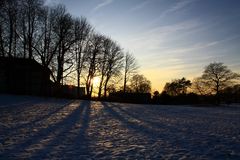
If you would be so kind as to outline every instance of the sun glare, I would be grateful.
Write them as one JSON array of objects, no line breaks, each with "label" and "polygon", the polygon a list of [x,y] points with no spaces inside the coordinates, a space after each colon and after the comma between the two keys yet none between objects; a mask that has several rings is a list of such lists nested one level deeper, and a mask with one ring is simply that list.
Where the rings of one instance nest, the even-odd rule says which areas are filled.
[{"label": "sun glare", "polygon": [[100,78],[98,77],[94,77],[93,80],[93,85],[94,87],[99,86],[100,80]]}]

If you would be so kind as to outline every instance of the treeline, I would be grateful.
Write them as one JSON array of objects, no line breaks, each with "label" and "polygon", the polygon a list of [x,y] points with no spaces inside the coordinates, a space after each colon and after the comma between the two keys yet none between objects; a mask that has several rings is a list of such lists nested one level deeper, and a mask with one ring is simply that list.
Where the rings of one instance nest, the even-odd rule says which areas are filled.
[{"label": "treeline", "polygon": [[211,103],[215,104],[226,103],[230,103],[235,102],[240,103],[240,75],[231,71],[229,68],[222,63],[213,62],[206,66],[201,76],[196,78],[192,82],[184,77],[180,79],[176,79],[171,82],[166,83],[163,90],[161,94],[157,91],[154,92],[153,99],[153,103],[170,104],[184,104]]},{"label": "treeline", "polygon": [[[19,57],[23,58],[34,59],[44,66],[51,70],[51,80],[58,86],[65,84],[70,84],[77,85],[79,94],[80,90],[79,86],[85,86],[87,96],[91,98],[93,91],[93,81],[95,76],[100,78],[98,89],[98,97],[106,97],[109,91],[114,90],[119,86],[124,93],[129,91],[144,92],[150,92],[151,83],[143,76],[136,73],[138,66],[134,56],[124,51],[118,43],[109,37],[96,32],[92,26],[85,17],[74,17],[69,14],[64,5],[57,5],[52,7],[44,5],[45,1],[41,0],[0,0],[0,56],[7,57]],[[144,85],[137,83],[129,83],[133,76],[138,82],[144,83]],[[118,85],[121,81],[122,85]]]}]

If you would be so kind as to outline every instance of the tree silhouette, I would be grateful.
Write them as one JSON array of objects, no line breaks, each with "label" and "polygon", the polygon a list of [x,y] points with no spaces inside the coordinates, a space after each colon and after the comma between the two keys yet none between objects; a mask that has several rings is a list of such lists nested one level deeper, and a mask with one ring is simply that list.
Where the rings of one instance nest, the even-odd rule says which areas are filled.
[{"label": "tree silhouette", "polygon": [[55,21],[53,28],[53,32],[56,34],[57,58],[57,71],[56,80],[57,84],[60,84],[63,79],[63,73],[70,68],[69,65],[66,69],[64,65],[64,64],[68,62],[71,62],[72,58],[68,59],[69,58],[69,54],[71,54],[69,51],[75,41],[74,37],[73,22],[72,16],[68,13],[67,12],[65,6],[59,5],[58,5],[55,11],[57,15]]},{"label": "tree silhouette", "polygon": [[106,77],[104,83],[104,95],[105,99],[107,95],[108,84],[111,78],[112,79],[114,77],[119,77],[117,76],[121,75],[121,71],[123,67],[123,60],[124,56],[121,48],[116,42],[112,41],[111,45],[109,47],[109,54],[107,54],[106,61]]},{"label": "tree silhouette", "polygon": [[102,44],[103,44],[104,36],[100,34],[93,34],[90,38],[89,42],[88,43],[87,50],[88,54],[87,59],[88,70],[86,82],[86,86],[87,96],[90,98],[92,94],[93,88],[93,79],[96,75],[97,70],[99,67],[99,63],[101,59],[102,49],[103,49]]},{"label": "tree silhouette", "polygon": [[229,68],[222,63],[221,63],[213,62],[215,63],[211,63],[205,67],[205,69],[201,78],[210,88],[212,92],[216,95],[216,99],[218,104],[220,103],[219,95],[220,91],[224,90],[225,88],[234,84],[234,80],[239,79],[240,77],[240,75],[231,71]]},{"label": "tree silhouette", "polygon": [[154,91],[153,94],[154,97],[158,97],[160,95],[159,91]]},{"label": "tree silhouette", "polygon": [[24,29],[23,36],[26,41],[25,43],[24,41],[24,45],[26,45],[28,56],[29,60],[33,58],[33,52],[34,46],[37,42],[35,38],[35,36],[38,32],[39,28],[38,30],[39,21],[38,20],[41,15],[40,15],[42,10],[43,2],[43,0],[22,0],[20,3],[22,7],[22,9],[21,13],[22,13],[21,17],[23,18],[25,18],[21,20],[25,23],[22,23]]},{"label": "tree silhouette", "polygon": [[135,75],[131,78],[130,83],[131,90],[135,93],[150,93],[151,91],[151,83],[148,79],[147,81],[147,78],[142,75],[137,74]]},{"label": "tree silhouette", "polygon": [[126,91],[127,83],[133,74],[136,73],[136,72],[138,68],[138,66],[135,58],[132,54],[128,53],[126,53],[125,55],[124,74],[124,79],[123,92],[125,93]]},{"label": "tree silhouette", "polygon": [[77,76],[77,90],[78,98],[80,95],[80,78],[84,65],[85,62],[86,64],[87,53],[83,51],[85,50],[87,45],[87,41],[89,38],[91,31],[92,33],[92,28],[90,24],[88,22],[86,18],[82,17],[80,18],[75,19],[74,24],[74,31],[75,43],[73,49],[75,53],[76,68]]},{"label": "tree silhouette", "polygon": [[[98,94],[100,98],[103,94],[105,98],[108,92],[113,90],[113,83],[116,88],[116,83],[119,83],[123,79],[124,93],[131,86],[127,86],[132,76],[136,73],[138,67],[134,56],[128,53],[124,56],[123,50],[119,44],[110,38],[101,34],[95,32],[93,28],[84,17],[76,18],[74,17],[67,11],[65,6],[59,4],[52,6],[48,6],[44,4],[44,0],[0,0],[0,56],[5,57],[14,57],[34,59],[43,66],[50,69],[51,80],[56,84],[53,88],[61,89],[61,85],[70,83],[77,86],[78,90],[77,92],[80,96],[80,84],[85,84],[88,97],[91,97],[93,89],[93,78],[97,76],[101,78]],[[121,77],[123,72],[124,77]]]},{"label": "tree silhouette", "polygon": [[211,84],[209,83],[205,80],[200,77],[196,77],[198,78],[194,78],[193,81],[191,88],[193,92],[199,95],[211,95],[213,94],[211,88]]},{"label": "tree silhouette", "polygon": [[177,96],[183,94],[185,94],[187,92],[187,88],[191,86],[191,81],[189,80],[185,80],[187,79],[183,77],[182,79],[178,79],[174,80],[170,83],[166,83],[164,87],[164,91],[168,94],[172,96]]},{"label": "tree silhouette", "polygon": [[0,55],[5,56],[5,55],[10,56],[16,56],[16,52],[17,34],[17,26],[18,20],[17,16],[19,12],[20,9],[18,1],[11,0],[7,1],[8,0],[3,0],[2,2],[1,0],[0,11],[0,47],[1,47],[0,51]]},{"label": "tree silhouette", "polygon": [[107,58],[110,53],[110,49],[113,42],[112,41],[110,38],[105,37],[103,38],[102,47],[102,52],[99,62],[100,60],[99,67],[100,77],[100,81],[98,91],[98,98],[102,97],[101,96],[104,80],[106,76],[107,70]]}]

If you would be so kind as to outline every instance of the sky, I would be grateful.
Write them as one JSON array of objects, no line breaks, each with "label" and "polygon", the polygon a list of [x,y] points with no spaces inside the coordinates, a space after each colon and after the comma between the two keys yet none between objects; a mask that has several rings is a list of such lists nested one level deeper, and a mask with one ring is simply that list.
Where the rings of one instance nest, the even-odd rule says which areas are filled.
[{"label": "sky", "polygon": [[68,11],[74,16],[78,17],[83,16],[87,18],[89,22],[93,25],[96,31],[108,36],[119,43],[124,50],[134,54],[140,67],[139,73],[145,75],[152,83],[152,91],[157,90],[161,91],[165,83],[175,79],[185,77],[191,80],[196,77],[201,76],[205,66],[213,62],[222,62],[235,72],[240,73],[240,0],[47,0],[47,4],[52,5],[60,3],[65,5]]}]

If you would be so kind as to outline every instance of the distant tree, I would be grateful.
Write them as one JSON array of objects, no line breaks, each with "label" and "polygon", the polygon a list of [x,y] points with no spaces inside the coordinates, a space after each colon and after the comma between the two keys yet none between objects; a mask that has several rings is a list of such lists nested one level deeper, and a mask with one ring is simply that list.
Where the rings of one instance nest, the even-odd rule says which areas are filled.
[{"label": "distant tree", "polygon": [[128,53],[126,53],[124,61],[125,61],[124,64],[124,81],[123,90],[124,94],[126,92],[127,84],[127,83],[132,75],[135,74],[138,68],[138,66],[135,58],[132,54]]},{"label": "distant tree", "polygon": [[221,93],[223,96],[226,102],[229,103],[234,102],[239,103],[240,101],[240,84],[236,84],[236,85],[228,87],[221,91]]},{"label": "distant tree", "polygon": [[142,75],[137,74],[135,75],[131,78],[130,83],[131,90],[135,93],[150,93],[151,91],[151,83],[147,78]]},{"label": "distant tree", "polygon": [[174,80],[170,83],[166,83],[164,87],[164,91],[168,94],[172,96],[177,96],[183,94],[185,94],[187,91],[187,87],[188,89],[191,85],[191,81],[189,80],[185,80],[187,79],[183,77],[182,79],[178,79]]},{"label": "distant tree", "polygon": [[117,92],[116,85],[115,84],[112,84],[108,85],[107,89],[109,93],[113,93]]},{"label": "distant tree", "polygon": [[154,97],[156,97],[160,95],[159,91],[154,91],[153,94]]},{"label": "distant tree", "polygon": [[226,87],[223,91],[223,93],[238,94],[240,95],[240,84],[238,84],[228,87]]},{"label": "distant tree", "polygon": [[155,91],[154,90],[152,99],[154,103],[157,103],[159,101],[160,95],[159,91]]},{"label": "distant tree", "polygon": [[216,96],[217,104],[220,101],[219,96],[220,91],[221,91],[227,87],[232,85],[234,84],[234,80],[236,80],[240,78],[240,75],[231,71],[229,68],[222,63],[218,63],[214,62],[215,63],[211,63],[207,66],[206,66],[202,76],[201,77],[205,82],[205,83],[209,84],[209,86],[212,91]]},{"label": "distant tree", "polygon": [[191,88],[193,92],[199,95],[209,95],[213,94],[212,90],[211,89],[211,84],[207,81],[205,80],[201,77],[196,77],[198,78],[194,78],[193,81]]}]

